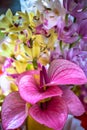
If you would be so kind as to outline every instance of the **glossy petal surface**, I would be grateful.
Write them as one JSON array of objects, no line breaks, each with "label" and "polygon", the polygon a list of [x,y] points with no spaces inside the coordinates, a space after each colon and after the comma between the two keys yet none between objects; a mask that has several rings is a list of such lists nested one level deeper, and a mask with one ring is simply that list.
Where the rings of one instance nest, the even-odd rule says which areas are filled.
[{"label": "glossy petal surface", "polygon": [[32,104],[33,104],[43,99],[56,96],[61,96],[62,94],[62,90],[56,86],[51,86],[46,88],[48,89],[44,90],[44,88],[40,88],[39,84],[38,86],[33,76],[31,75],[26,75],[21,78],[18,87],[19,85],[19,89],[20,95],[21,95],[23,99]]},{"label": "glossy petal surface", "polygon": [[26,106],[26,102],[23,100],[21,98],[18,92],[13,92],[7,96],[2,106],[2,114],[1,112],[2,116],[2,121],[3,129],[6,130],[15,129],[21,126],[26,118],[27,117]]},{"label": "glossy petal surface", "polygon": [[85,111],[83,106],[81,102],[77,96],[70,90],[68,89],[69,90],[64,90],[63,96],[62,96],[68,106],[69,112],[75,116],[79,116],[83,114]]},{"label": "glossy petal surface", "polygon": [[58,84],[62,85],[67,84],[83,84],[87,83],[87,79],[84,73],[80,67],[73,63],[67,60],[60,59],[58,60],[54,60],[51,64],[48,71],[48,76],[51,84]]},{"label": "glossy petal surface", "polygon": [[49,127],[50,128],[56,129],[57,130],[62,129],[64,125],[67,118],[67,107],[65,101],[60,97],[53,97],[49,102],[48,100],[47,104],[42,104],[47,106],[44,107],[46,108],[41,107],[40,104],[36,104],[32,106],[29,110],[29,114],[38,122],[41,124],[43,124]]}]

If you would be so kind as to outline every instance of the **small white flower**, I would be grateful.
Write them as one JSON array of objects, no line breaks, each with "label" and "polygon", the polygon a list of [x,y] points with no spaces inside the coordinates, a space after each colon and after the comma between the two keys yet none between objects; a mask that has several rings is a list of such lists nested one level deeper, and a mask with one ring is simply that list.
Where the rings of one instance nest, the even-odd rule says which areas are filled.
[{"label": "small white flower", "polygon": [[6,96],[10,91],[10,87],[11,81],[8,80],[6,75],[4,74],[3,73],[0,77],[0,86],[2,91]]},{"label": "small white flower", "polygon": [[34,5],[37,0],[20,0],[21,8],[22,13],[23,12],[27,11],[28,12],[33,12],[37,9],[34,7]]}]

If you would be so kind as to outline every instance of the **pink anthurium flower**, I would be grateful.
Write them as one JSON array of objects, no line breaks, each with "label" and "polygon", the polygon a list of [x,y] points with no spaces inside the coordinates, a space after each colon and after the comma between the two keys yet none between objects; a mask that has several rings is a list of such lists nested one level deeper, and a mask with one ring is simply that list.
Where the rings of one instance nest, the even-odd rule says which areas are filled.
[{"label": "pink anthurium flower", "polygon": [[[71,90],[67,89],[63,89],[62,87],[58,87],[58,85],[75,84],[85,84],[87,81],[87,79],[83,71],[75,64],[69,61],[60,59],[58,60],[54,60],[51,64],[47,72],[43,66],[42,69],[42,70],[26,72],[22,73],[17,80],[20,96],[15,96],[15,100],[18,102],[15,102],[15,104],[13,99],[13,103],[16,105],[11,104],[11,102],[8,102],[7,98],[9,98],[9,94],[6,98],[4,104],[3,102],[2,111],[2,122],[5,129],[5,130],[11,126],[14,120],[12,119],[14,119],[18,121],[21,123],[18,123],[17,128],[18,127],[22,124],[26,117],[25,114],[26,113],[25,110],[26,110],[24,106],[25,106],[26,102],[31,104],[31,106],[29,109],[28,114],[32,116],[35,120],[41,124],[43,124],[55,130],[61,130],[63,127],[66,121],[68,113],[78,116],[84,113],[84,108],[83,106],[77,97]],[[24,116],[22,114],[21,119],[22,121],[20,122],[20,118],[15,118],[17,114],[20,116],[21,111]],[[7,106],[7,103],[9,107],[5,109],[5,106]],[[12,126],[11,129],[13,129],[16,127]],[[11,113],[10,117],[8,116],[8,112],[9,114]],[[22,103],[20,105],[20,99]],[[18,113],[16,113],[16,112],[18,108]],[[21,99],[19,98],[21,95]],[[12,99],[10,96],[10,100]],[[14,95],[15,94],[11,95],[14,96]],[[17,106],[21,105],[20,106],[20,107]],[[21,107],[22,104],[22,109]],[[10,112],[9,110],[10,108]]]},{"label": "pink anthurium flower", "polygon": [[[87,83],[87,79],[83,71],[75,64],[69,61],[60,59],[58,60],[54,60],[51,64],[48,70],[48,74],[43,66],[42,70],[42,72],[41,70],[38,74],[36,70],[29,73],[26,73],[22,74],[21,79],[20,77],[18,85],[19,89],[19,92],[22,98],[28,102],[32,104],[33,104],[45,98],[47,98],[49,97],[62,95],[62,93],[60,89],[59,89],[57,85],[76,84],[74,85],[83,84]],[[45,87],[47,87],[46,91],[45,92]]]}]

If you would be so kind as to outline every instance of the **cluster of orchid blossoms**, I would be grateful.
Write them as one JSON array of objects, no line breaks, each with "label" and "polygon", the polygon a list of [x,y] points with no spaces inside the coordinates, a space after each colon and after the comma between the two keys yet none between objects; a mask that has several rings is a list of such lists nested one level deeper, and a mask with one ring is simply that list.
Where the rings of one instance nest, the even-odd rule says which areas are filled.
[{"label": "cluster of orchid blossoms", "polygon": [[33,11],[28,12],[27,10],[24,12],[18,11],[14,16],[9,8],[6,14],[0,15],[0,39],[1,37],[0,46],[0,55],[6,58],[5,62],[2,68],[3,73],[0,79],[0,85],[2,89],[2,93],[4,100],[2,104],[1,117],[3,130],[13,130],[20,127],[25,123],[29,124],[28,130],[35,130],[30,127],[32,126],[30,122],[34,120],[40,124],[40,130],[62,130],[66,123],[68,115],[69,114],[76,116],[82,115],[87,109],[87,86],[86,88],[87,80],[87,33],[87,0],[64,0],[63,5],[57,0],[36,0],[32,6]]}]

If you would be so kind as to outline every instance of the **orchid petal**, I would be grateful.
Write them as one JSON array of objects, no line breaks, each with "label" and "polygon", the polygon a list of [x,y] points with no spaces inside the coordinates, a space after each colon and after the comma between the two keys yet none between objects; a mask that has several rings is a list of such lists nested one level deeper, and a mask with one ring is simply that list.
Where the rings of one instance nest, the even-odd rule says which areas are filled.
[{"label": "orchid petal", "polygon": [[45,109],[41,108],[39,104],[36,104],[32,106],[29,110],[29,113],[32,117],[33,118],[38,122],[41,124],[43,124],[48,127],[50,128],[57,129],[57,130],[62,129],[64,125],[67,118],[67,107],[65,101],[60,97],[53,97],[50,101],[46,102],[45,102],[47,106],[46,107]]},{"label": "orchid petal", "polygon": [[70,113],[74,115],[74,116],[78,116],[82,115],[85,111],[85,110],[80,100],[79,99],[71,90],[67,89],[65,90],[64,91],[64,92],[62,96],[62,97],[65,101],[68,107]]},{"label": "orchid petal", "polygon": [[31,75],[26,75],[22,77],[21,78],[18,85],[19,89],[19,92],[22,98],[28,102],[32,104],[33,104],[43,99],[55,96],[61,96],[62,94],[62,93],[61,89],[56,86],[47,87],[47,88],[45,91],[44,88],[40,88],[40,86],[38,86],[33,76]]},{"label": "orchid petal", "polygon": [[77,65],[67,60],[61,59],[57,59],[59,60],[54,60],[51,64],[48,71],[48,76],[50,81],[48,81],[52,84],[58,84],[62,85],[67,84],[85,84],[87,81],[87,79],[84,73],[81,68]]},{"label": "orchid petal", "polygon": [[8,95],[4,101],[3,105],[2,106],[2,114],[1,112],[2,116],[2,123],[3,129],[8,130],[9,129],[10,130],[15,129],[21,126],[26,118],[27,117],[26,108],[26,104],[24,100],[22,100],[18,92],[12,92],[12,93]]}]

